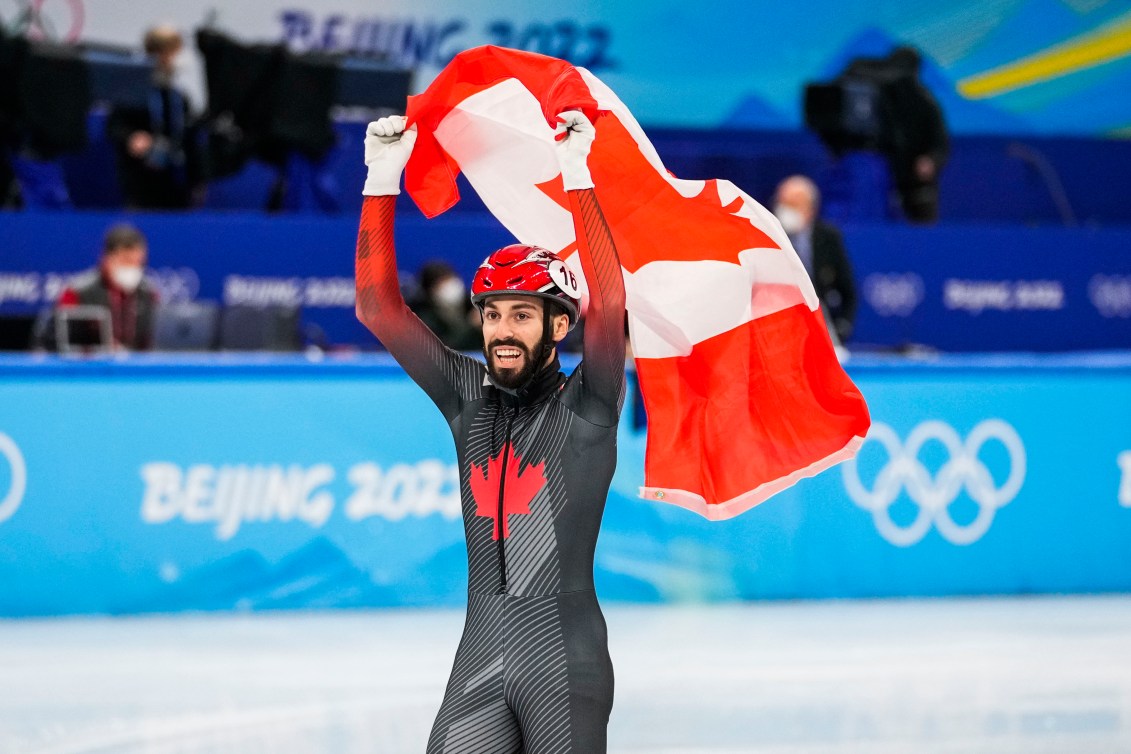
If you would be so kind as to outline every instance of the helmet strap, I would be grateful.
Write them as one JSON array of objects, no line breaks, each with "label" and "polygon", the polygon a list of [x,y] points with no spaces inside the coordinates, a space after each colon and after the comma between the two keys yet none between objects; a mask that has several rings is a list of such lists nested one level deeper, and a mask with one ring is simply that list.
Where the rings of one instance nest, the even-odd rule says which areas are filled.
[{"label": "helmet strap", "polygon": [[556,344],[553,338],[552,305],[549,301],[543,300],[543,334],[539,356],[540,368],[549,358]]}]

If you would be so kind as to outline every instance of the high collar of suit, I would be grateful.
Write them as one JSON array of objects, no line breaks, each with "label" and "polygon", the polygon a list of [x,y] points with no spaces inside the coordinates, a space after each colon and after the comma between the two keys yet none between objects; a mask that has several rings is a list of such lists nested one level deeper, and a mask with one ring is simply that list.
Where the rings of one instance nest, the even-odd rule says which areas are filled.
[{"label": "high collar of suit", "polygon": [[564,376],[561,372],[560,361],[555,350],[552,360],[537,372],[533,376],[527,384],[517,389],[509,389],[498,385],[491,377],[489,370],[487,379],[499,392],[501,402],[505,405],[513,407],[537,404],[559,389],[564,380]]}]

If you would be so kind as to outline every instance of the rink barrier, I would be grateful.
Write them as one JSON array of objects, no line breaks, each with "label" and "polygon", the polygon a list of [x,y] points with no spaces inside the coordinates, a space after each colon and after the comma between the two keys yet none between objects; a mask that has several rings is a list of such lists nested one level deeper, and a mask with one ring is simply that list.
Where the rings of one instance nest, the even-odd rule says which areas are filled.
[{"label": "rink barrier", "polygon": [[[466,557],[459,515],[459,485],[450,433],[432,403],[386,356],[318,360],[231,356],[222,359],[158,357],[78,362],[52,358],[0,357],[0,616],[171,611],[457,605],[466,591]],[[875,426],[857,459],[802,482],[735,520],[712,523],[678,507],[636,499],[643,468],[644,436],[629,401],[619,440],[619,461],[595,558],[597,586],[603,599],[642,602],[1126,591],[1131,585],[1131,354],[1087,356],[955,357],[922,363],[858,358],[847,367],[869,402]]]}]

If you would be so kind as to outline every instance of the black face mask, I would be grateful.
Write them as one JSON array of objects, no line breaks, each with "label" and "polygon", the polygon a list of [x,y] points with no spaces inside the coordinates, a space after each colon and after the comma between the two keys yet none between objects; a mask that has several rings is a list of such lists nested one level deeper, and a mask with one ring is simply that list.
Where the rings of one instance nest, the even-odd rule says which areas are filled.
[{"label": "black face mask", "polygon": [[[485,346],[485,353],[488,369],[492,380],[499,387],[510,390],[517,390],[525,386],[542,366],[544,361],[544,350],[541,343],[531,349],[521,342],[514,338],[508,338],[493,341]],[[523,365],[521,369],[502,372],[496,369],[491,353],[497,346],[508,346],[516,348],[523,353]]]}]

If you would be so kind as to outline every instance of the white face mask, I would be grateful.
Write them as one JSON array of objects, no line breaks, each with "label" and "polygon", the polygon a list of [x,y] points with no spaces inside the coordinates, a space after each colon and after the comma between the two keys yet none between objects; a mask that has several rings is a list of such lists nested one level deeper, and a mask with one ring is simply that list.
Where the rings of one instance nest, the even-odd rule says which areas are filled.
[{"label": "white face mask", "polygon": [[466,289],[462,281],[456,278],[449,278],[439,285],[435,290],[434,296],[437,303],[443,306],[450,307],[454,307],[462,303],[466,294]]},{"label": "white face mask", "polygon": [[786,233],[792,235],[801,232],[805,227],[805,220],[803,215],[796,209],[787,205],[777,204],[773,211]]},{"label": "white face mask", "polygon": [[132,293],[137,289],[144,275],[144,271],[142,267],[130,266],[120,266],[114,268],[110,273],[112,280],[116,286],[126,293]]}]

